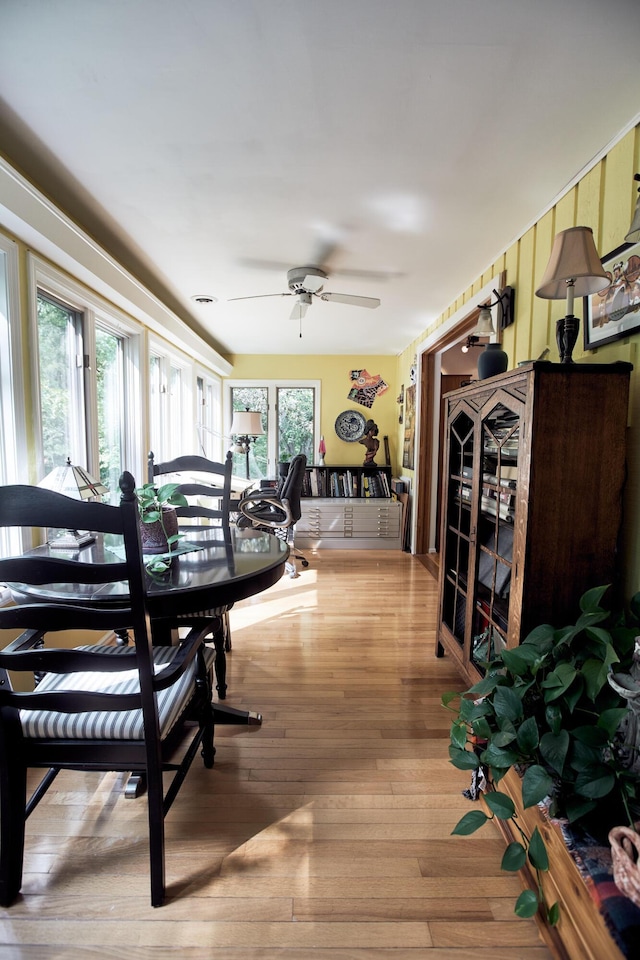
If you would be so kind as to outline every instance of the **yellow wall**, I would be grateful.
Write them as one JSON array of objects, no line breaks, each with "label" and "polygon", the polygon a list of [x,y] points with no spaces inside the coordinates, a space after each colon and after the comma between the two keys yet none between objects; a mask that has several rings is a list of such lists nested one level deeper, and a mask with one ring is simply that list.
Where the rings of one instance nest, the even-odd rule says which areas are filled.
[{"label": "yellow wall", "polygon": [[[422,335],[409,345],[398,358],[398,382],[408,382],[409,369],[420,344],[466,303],[470,310],[475,306],[474,295],[496,274],[506,270],[506,283],[515,288],[515,323],[504,331],[503,345],[508,355],[510,369],[520,361],[538,356],[547,344],[551,351],[549,359],[558,362],[558,353],[555,341],[555,322],[563,313],[563,302],[538,299],[534,292],[545,269],[556,233],[571,226],[584,225],[591,227],[600,256],[605,256],[623,243],[631,221],[637,197],[637,185],[633,180],[634,172],[640,172],[640,125],[617,143],[606,156],[571,189],[532,227],[484,272]],[[640,590],[640,373],[637,350],[640,333],[588,352],[582,350],[582,326],[574,353],[575,361],[606,363],[622,360],[634,363],[635,368],[632,374],[628,438],[628,479],[625,494],[623,532],[622,568],[627,597]],[[585,450],[585,470],[591,457],[597,458],[598,450]],[[396,449],[403,439],[399,426],[396,430]],[[575,302],[575,315],[582,316],[581,304]]]},{"label": "yellow wall", "polygon": [[[253,379],[278,380],[315,379],[321,381],[321,431],[324,436],[327,450],[325,461],[328,465],[355,465],[363,463],[365,451],[361,444],[344,442],[336,436],[334,426],[337,416],[344,410],[358,410],[366,419],[373,418],[379,429],[380,450],[376,458],[376,464],[385,464],[383,436],[389,436],[391,462],[395,471],[398,459],[397,430],[399,408],[396,401],[399,392],[396,356],[311,356],[239,355],[234,358],[233,379]],[[371,376],[380,375],[389,388],[377,396],[370,409],[347,398],[351,385],[349,374],[352,369],[366,369]]]}]

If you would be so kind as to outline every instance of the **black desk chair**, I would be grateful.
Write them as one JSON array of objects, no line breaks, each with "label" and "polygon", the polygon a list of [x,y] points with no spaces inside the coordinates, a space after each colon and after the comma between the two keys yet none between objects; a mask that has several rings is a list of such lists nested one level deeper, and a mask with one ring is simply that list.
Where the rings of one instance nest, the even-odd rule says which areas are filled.
[{"label": "black desk chair", "polygon": [[[148,453],[148,482],[156,484],[161,477],[163,483],[175,482],[179,484],[176,492],[182,493],[189,501],[189,506],[175,508],[182,532],[205,529],[213,523],[223,526],[229,524],[232,468],[232,453],[228,452],[225,462],[215,462],[198,455],[185,455],[169,461],[155,463],[153,451]],[[215,667],[217,692],[220,700],[226,699],[226,652],[231,649],[231,635],[229,621],[229,606],[200,611],[192,617],[178,619],[184,623],[208,617],[211,621],[210,633],[216,653]]]},{"label": "black desk chair", "polygon": [[273,492],[262,490],[250,492],[243,496],[238,505],[238,510],[241,515],[237,521],[239,526],[248,526],[271,531],[289,544],[291,560],[287,562],[287,568],[291,577],[298,577],[295,560],[300,560],[304,568],[309,565],[304,555],[295,551],[295,525],[301,516],[301,498],[307,460],[303,453],[293,457],[290,462],[288,472]]},{"label": "black desk chair", "polygon": [[[164,820],[200,747],[206,768],[214,766],[212,684],[213,651],[203,643],[207,629],[194,630],[177,646],[153,647],[145,593],[145,578],[133,476],[125,471],[120,480],[122,498],[119,506],[79,501],[33,486],[0,486],[0,526],[84,529],[123,536],[126,560],[115,563],[83,563],[81,554],[68,558],[29,556],[0,559],[0,580],[35,585],[54,583],[107,584],[128,581],[129,598],[110,607],[33,602],[0,608],[0,628],[24,631],[0,653],[0,904],[7,907],[17,898],[22,882],[25,822],[61,770],[140,771],[146,775],[152,906],[161,906],[165,896]],[[132,630],[134,646],[94,643],[88,634],[86,646],[59,650],[44,645],[52,632],[64,630],[96,631],[103,637],[116,629]],[[15,692],[9,671],[32,673],[35,684],[33,692]],[[27,768],[40,768],[48,771],[27,801]],[[173,774],[165,793],[162,774]],[[184,720],[197,720],[197,725],[185,727]]]}]

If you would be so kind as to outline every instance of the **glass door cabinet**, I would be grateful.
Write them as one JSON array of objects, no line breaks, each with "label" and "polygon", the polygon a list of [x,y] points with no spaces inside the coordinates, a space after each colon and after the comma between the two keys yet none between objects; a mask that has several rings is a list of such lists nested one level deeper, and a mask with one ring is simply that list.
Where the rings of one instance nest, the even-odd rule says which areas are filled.
[{"label": "glass door cabinet", "polygon": [[[573,365],[533,362],[522,368],[463,387],[445,396],[446,410],[440,572],[440,612],[435,654],[452,654],[472,684],[483,674],[487,663],[506,646],[514,646],[538,623],[562,624],[577,616],[579,598],[589,587],[616,582],[615,558],[620,525],[630,364]],[[600,455],[589,459],[589,470],[584,469],[585,450],[595,448]]]}]

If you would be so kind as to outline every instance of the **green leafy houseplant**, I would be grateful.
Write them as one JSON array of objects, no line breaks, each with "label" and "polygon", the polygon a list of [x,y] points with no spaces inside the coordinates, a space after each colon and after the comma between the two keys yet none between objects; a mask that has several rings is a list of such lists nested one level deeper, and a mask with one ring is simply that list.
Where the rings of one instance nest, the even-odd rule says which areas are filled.
[{"label": "green leafy houseplant", "polygon": [[[167,552],[171,554],[173,545],[181,539],[182,535],[177,532],[177,521],[175,525],[175,533],[167,527],[167,518],[172,508],[179,506],[187,506],[188,502],[185,496],[177,491],[179,483],[171,483],[156,487],[150,482],[136,489],[140,521],[144,524],[159,524],[167,544]],[[153,573],[164,573],[170,566],[172,558],[153,557],[146,562],[147,569]],[[171,515],[175,518],[175,513]]]},{"label": "green leafy houseplant", "polygon": [[541,873],[549,869],[549,858],[542,836],[536,827],[530,836],[519,821],[512,799],[497,788],[500,781],[513,766],[521,773],[522,803],[525,809],[545,801],[552,817],[564,817],[571,823],[595,818],[606,831],[624,819],[632,826],[639,809],[640,785],[631,769],[618,731],[627,711],[626,701],[610,687],[607,678],[613,663],[622,671],[630,669],[640,618],[640,593],[632,599],[628,613],[615,615],[600,606],[607,586],[591,589],[581,597],[579,618],[574,625],[558,629],[546,623],[534,629],[517,648],[503,650],[492,662],[486,664],[486,676],[464,693],[446,693],[442,699],[443,705],[455,713],[450,732],[449,756],[454,767],[474,772],[475,779],[484,778],[484,797],[489,814],[477,809],[465,815],[455,827],[452,834],[469,835],[491,819],[509,820],[519,840],[508,845],[502,861],[503,870],[518,871],[529,862],[537,878],[537,890],[525,890],[516,901],[515,912],[521,916],[533,916],[540,908],[551,926],[560,918],[558,904],[547,905],[541,883]]}]

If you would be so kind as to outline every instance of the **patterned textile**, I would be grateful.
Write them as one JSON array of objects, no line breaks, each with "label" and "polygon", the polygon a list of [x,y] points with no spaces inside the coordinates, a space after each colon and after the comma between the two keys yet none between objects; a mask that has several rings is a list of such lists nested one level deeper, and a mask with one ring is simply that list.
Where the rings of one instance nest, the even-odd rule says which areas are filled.
[{"label": "patterned textile", "polygon": [[566,845],[584,880],[591,897],[602,915],[614,941],[623,955],[630,960],[636,960],[640,955],[640,908],[620,892],[613,879],[611,852],[609,846],[605,846],[585,831],[576,826],[572,827],[562,821],[560,825]]},{"label": "patterned textile", "polygon": [[[20,710],[20,716],[24,737],[29,738],[97,739],[141,740],[143,736],[142,710],[67,714],[40,710]],[[38,692],[72,690],[126,694],[139,692],[138,670],[134,669],[116,673],[82,672],[71,674],[45,674],[38,686]],[[195,659],[174,685],[156,693],[161,737],[166,736],[181,714],[192,695],[196,665]],[[158,673],[172,662],[179,647],[153,647],[154,673]],[[93,645],[77,648],[85,650],[120,655],[131,654],[133,648],[123,646]],[[208,670],[215,660],[215,652],[210,647],[202,647]]]}]

